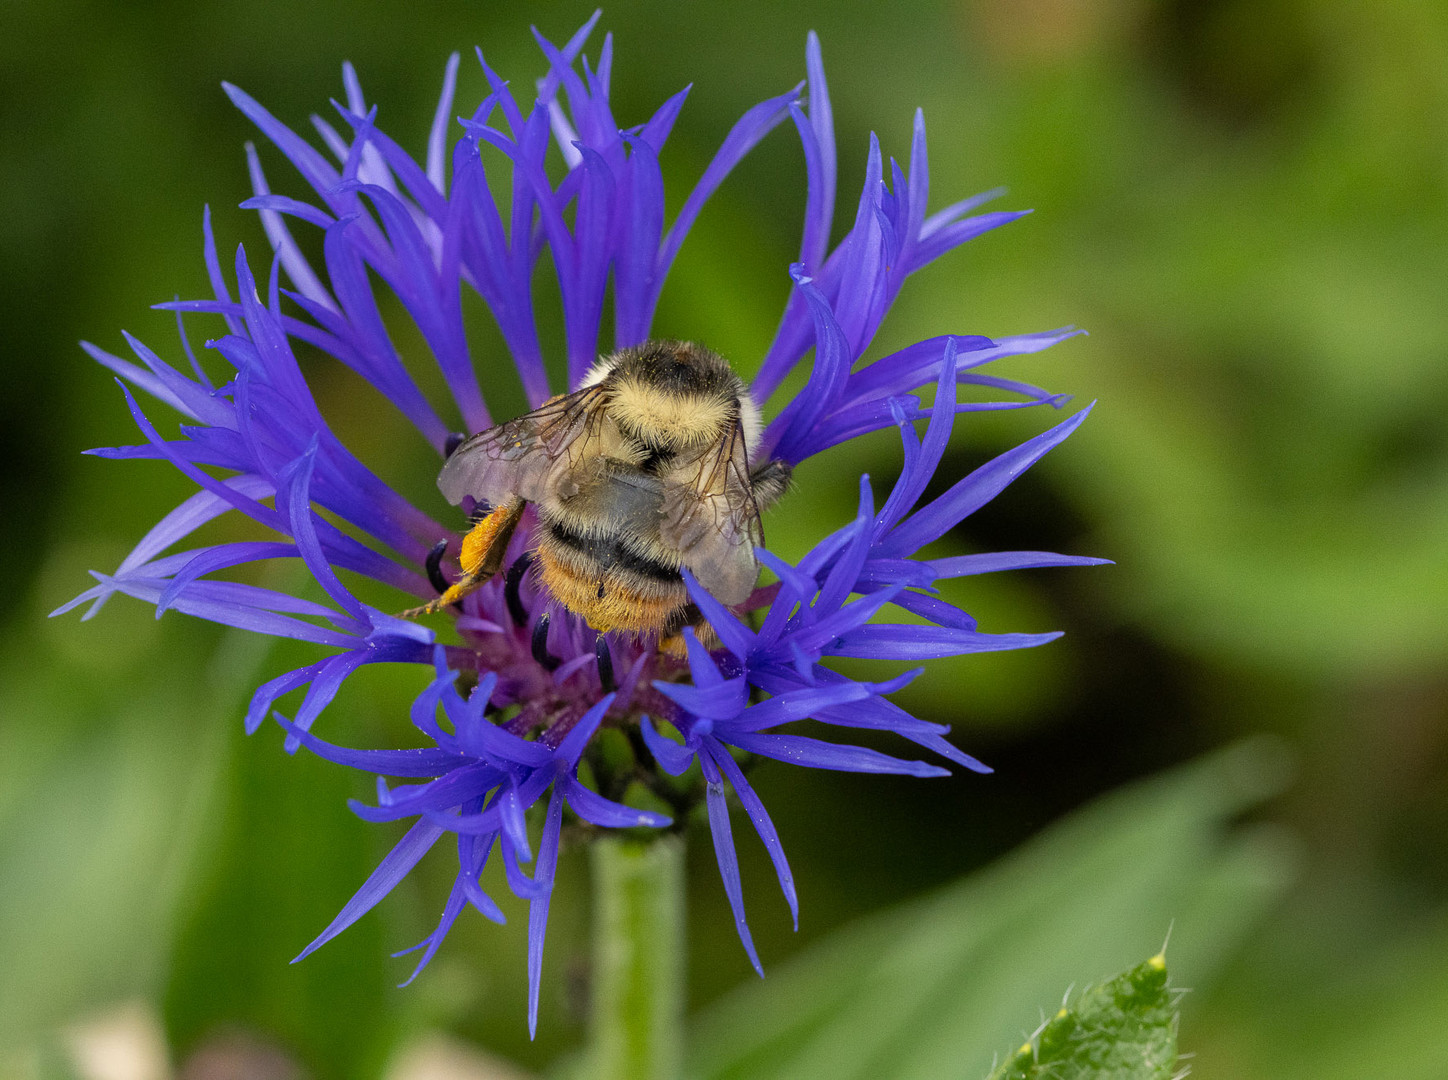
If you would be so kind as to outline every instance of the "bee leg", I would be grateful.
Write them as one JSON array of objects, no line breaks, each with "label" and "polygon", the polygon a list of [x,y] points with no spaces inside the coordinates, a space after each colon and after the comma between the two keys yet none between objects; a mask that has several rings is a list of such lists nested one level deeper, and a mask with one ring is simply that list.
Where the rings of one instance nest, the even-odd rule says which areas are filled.
[{"label": "bee leg", "polygon": [[704,618],[697,605],[690,603],[676,610],[660,633],[657,650],[661,654],[680,659],[687,658],[687,643],[683,633],[685,628],[692,627],[700,644],[711,651],[719,647],[720,642],[718,636]]},{"label": "bee leg", "polygon": [[459,559],[464,575],[428,604],[403,612],[401,617],[415,617],[434,613],[462,599],[493,577],[500,569],[508,546],[526,505],[523,500],[515,498],[504,503],[477,522],[463,540]]},{"label": "bee leg", "polygon": [[793,466],[784,460],[774,459],[756,468],[750,475],[750,481],[756,505],[761,512],[775,503],[787,490],[792,476]]},{"label": "bee leg", "polygon": [[662,637],[658,641],[657,649],[658,653],[680,660],[687,658],[687,647],[685,639],[680,632]]}]

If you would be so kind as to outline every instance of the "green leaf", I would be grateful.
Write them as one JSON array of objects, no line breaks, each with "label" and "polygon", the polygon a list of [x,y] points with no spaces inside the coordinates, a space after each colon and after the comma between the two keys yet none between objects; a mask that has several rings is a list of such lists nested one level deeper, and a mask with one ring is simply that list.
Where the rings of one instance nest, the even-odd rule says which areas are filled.
[{"label": "green leaf", "polygon": [[[41,1048],[59,1027],[125,1000],[155,999],[166,977],[168,944],[194,878],[219,776],[224,767],[228,723],[234,725],[266,643],[234,632],[198,634],[182,620],[156,625],[150,613],[120,597],[99,620],[66,627],[60,618],[8,638],[0,663],[0,1076],[11,1056]],[[79,667],[75,655],[85,649],[102,658]],[[207,650],[218,639],[225,644],[209,662]]]},{"label": "green leaf", "polygon": [[986,1075],[992,1065],[991,1050],[1021,1037],[1021,1020],[1073,982],[1082,986],[1105,971],[1120,970],[1158,946],[1174,923],[1174,970],[1192,986],[1204,989],[1250,928],[1292,879],[1295,849],[1278,831],[1262,827],[1232,830],[1232,819],[1280,788],[1285,778],[1281,749],[1265,740],[1244,744],[1109,795],[1068,818],[996,865],[912,903],[849,926],[711,1007],[693,1026],[688,1074],[706,1080],[828,1077],[834,1080]]},{"label": "green leaf", "polygon": [[[1359,930],[1367,912],[1362,908],[1332,927],[1343,940],[1326,945],[1323,930],[1292,925],[1302,918],[1301,908],[1283,908],[1254,938],[1254,944],[1234,966],[1231,982],[1215,989],[1207,1018],[1193,1028],[1194,1075],[1231,1077],[1235,1080],[1360,1080],[1365,1077],[1390,1077],[1394,1080],[1441,1080],[1448,1054],[1448,914],[1444,909],[1419,922],[1382,928],[1392,942],[1363,947]],[[1311,962],[1299,957],[1303,948],[1314,949]]]},{"label": "green leaf", "polygon": [[1177,1060],[1177,1014],[1168,984],[1165,954],[1159,954],[1107,982],[1088,988],[1073,1005],[1061,1008],[1040,1030],[992,1073],[988,1080],[1170,1080]]}]

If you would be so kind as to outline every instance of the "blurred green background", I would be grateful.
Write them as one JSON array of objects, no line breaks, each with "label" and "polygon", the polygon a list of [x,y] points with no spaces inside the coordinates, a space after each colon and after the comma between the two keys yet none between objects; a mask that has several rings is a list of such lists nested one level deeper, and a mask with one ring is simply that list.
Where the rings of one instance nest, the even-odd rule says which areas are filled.
[{"label": "blurred green background", "polygon": [[[1100,405],[1082,430],[950,540],[956,551],[1031,547],[1111,557],[1117,566],[964,580],[948,592],[992,630],[1068,631],[1046,649],[938,664],[900,698],[998,771],[931,782],[807,773],[766,763],[755,774],[797,871],[804,917],[793,935],[764,853],[737,822],[750,917],[771,979],[751,986],[704,833],[690,846],[690,983],[698,1075],[981,1076],[1066,990],[1150,956],[1176,921],[1169,959],[1186,996],[1181,1038],[1199,1078],[1448,1077],[1448,243],[1448,5],[1400,0],[964,0],[879,4],[654,3],[609,7],[600,26],[616,33],[615,114],[632,125],[685,83],[696,85],[663,160],[675,205],[745,107],[802,79],[805,31],[820,32],[839,133],[842,217],[857,197],[869,131],[902,158],[917,103],[929,122],[933,206],[1006,184],[1004,206],[1037,212],[942,259],[907,285],[876,349],[947,331],[1006,335],[1077,323],[1091,331],[1007,372]],[[524,922],[498,928],[466,914],[423,979],[399,992],[411,963],[387,958],[427,932],[446,892],[444,852],[347,934],[295,968],[286,962],[328,922],[395,837],[351,817],[343,802],[366,782],[313,759],[284,757],[276,731],[243,738],[239,713],[251,687],[304,658],[118,598],[92,623],[44,615],[111,567],[189,485],[163,465],[83,459],[80,449],[135,439],[111,377],[82,355],[80,337],[120,352],[122,326],[176,360],[174,322],[148,304],[206,293],[199,219],[210,202],[223,252],[242,242],[263,259],[240,146],[256,134],[218,88],[232,80],[297,129],[341,92],[339,63],[353,60],[383,128],[420,156],[448,52],[464,51],[457,112],[481,96],[473,44],[520,89],[542,70],[526,25],[563,40],[592,10],[583,3],[8,3],[0,6],[0,388],[4,538],[0,593],[0,1077],[77,1076],[77,1049],[110,1022],[163,1023],[171,1064],[187,1076],[400,1076],[417,1060],[472,1062],[477,1046],[537,1072],[581,1042],[587,971],[587,859],[566,853],[550,929],[541,1033],[530,1045],[524,1021]],[[805,170],[787,124],[757,148],[702,215],[665,291],[656,332],[704,340],[748,370],[771,338],[799,237]],[[792,555],[852,512],[855,473],[893,480],[899,442],[883,436],[803,468],[790,511],[769,522],[772,546]],[[430,493],[427,459],[354,403],[351,384],[318,367],[319,394],[387,477]],[[337,740],[371,746],[402,735],[411,679],[368,671],[328,715]],[[1042,430],[1053,417],[1020,411],[961,422],[945,476]],[[1052,823],[1099,796],[1252,735],[1261,739]],[[276,154],[264,158],[275,187],[300,193]]]}]

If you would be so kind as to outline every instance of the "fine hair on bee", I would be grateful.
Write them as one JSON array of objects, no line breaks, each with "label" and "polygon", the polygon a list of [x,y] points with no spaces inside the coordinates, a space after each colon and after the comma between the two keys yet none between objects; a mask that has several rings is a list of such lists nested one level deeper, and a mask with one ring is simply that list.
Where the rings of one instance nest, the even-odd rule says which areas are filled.
[{"label": "fine hair on bee", "polygon": [[[686,569],[724,605],[739,605],[751,595],[759,571],[753,548],[763,542],[760,514],[787,489],[793,467],[782,459],[756,460],[761,430],[760,414],[745,385],[721,356],[697,344],[654,340],[601,357],[576,391],[549,399],[539,409],[466,438],[448,457],[437,483],[454,505],[468,498],[488,509],[464,536],[460,558],[463,576],[427,605],[404,613],[409,616],[431,613],[455,603],[500,572],[507,547],[528,504],[537,510],[530,564],[550,596],[599,632],[659,636],[662,648],[677,652],[681,630],[688,625],[713,638],[698,609],[691,601],[681,573]],[[531,568],[526,562],[509,570],[509,580]]]}]

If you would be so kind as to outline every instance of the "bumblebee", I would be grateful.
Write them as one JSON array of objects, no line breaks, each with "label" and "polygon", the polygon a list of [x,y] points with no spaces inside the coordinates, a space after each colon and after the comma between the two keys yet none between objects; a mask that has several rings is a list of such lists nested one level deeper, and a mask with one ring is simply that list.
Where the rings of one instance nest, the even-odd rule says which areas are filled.
[{"label": "bumblebee", "polygon": [[439,487],[453,505],[469,497],[489,509],[464,538],[460,559],[463,576],[429,604],[406,615],[430,614],[465,597],[500,571],[508,545],[528,503],[537,510],[535,566],[548,593],[597,631],[674,637],[687,625],[703,625],[680,574],[685,568],[723,604],[739,604],[749,597],[759,573],[753,549],[763,541],[760,514],[787,489],[792,467],[782,460],[753,461],[761,430],[760,414],[745,386],[720,355],[690,342],[652,341],[602,357],[575,392],[554,397],[534,411],[470,437],[450,455],[438,479]]}]

